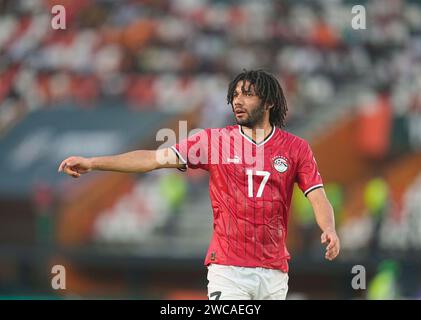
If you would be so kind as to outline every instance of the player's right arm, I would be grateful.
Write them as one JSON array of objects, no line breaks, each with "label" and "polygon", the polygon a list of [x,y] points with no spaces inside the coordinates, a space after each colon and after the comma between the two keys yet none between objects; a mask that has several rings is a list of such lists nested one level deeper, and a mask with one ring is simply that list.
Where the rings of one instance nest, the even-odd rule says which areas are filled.
[{"label": "player's right arm", "polygon": [[88,173],[93,170],[121,172],[128,173],[143,173],[162,168],[184,168],[185,166],[178,158],[174,151],[167,148],[166,149],[152,150],[137,150],[125,153],[109,156],[87,158],[76,156],[69,157],[62,161],[58,169],[59,172],[63,172],[77,179],[82,174]]}]

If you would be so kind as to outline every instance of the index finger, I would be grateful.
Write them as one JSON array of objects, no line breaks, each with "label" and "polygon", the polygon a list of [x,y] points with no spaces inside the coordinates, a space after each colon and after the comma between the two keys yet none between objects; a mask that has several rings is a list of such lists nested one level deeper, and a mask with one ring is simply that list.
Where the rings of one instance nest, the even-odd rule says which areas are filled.
[{"label": "index finger", "polygon": [[338,242],[337,239],[332,239],[329,244],[326,248],[327,251],[329,251],[336,247]]},{"label": "index finger", "polygon": [[79,172],[76,171],[71,168],[73,167],[67,166],[64,168],[64,172],[69,175],[74,177],[79,176],[80,176]]},{"label": "index finger", "polygon": [[339,253],[339,250],[331,250],[327,252],[326,253],[326,258],[330,259],[331,260],[337,257]]},{"label": "index finger", "polygon": [[58,171],[59,172],[63,171],[65,164],[66,166],[66,161],[68,159],[63,160],[59,166]]}]

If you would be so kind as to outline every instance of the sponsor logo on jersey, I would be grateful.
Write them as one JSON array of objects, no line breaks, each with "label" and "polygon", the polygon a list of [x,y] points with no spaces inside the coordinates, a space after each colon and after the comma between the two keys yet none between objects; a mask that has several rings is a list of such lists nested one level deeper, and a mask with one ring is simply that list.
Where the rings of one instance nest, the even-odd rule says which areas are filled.
[{"label": "sponsor logo on jersey", "polygon": [[239,156],[236,155],[232,158],[227,158],[227,162],[230,163],[240,163],[241,160]]},{"label": "sponsor logo on jersey", "polygon": [[274,158],[273,157],[272,163],[273,167],[279,172],[282,173],[286,172],[288,169],[288,159],[282,156],[278,156]]}]

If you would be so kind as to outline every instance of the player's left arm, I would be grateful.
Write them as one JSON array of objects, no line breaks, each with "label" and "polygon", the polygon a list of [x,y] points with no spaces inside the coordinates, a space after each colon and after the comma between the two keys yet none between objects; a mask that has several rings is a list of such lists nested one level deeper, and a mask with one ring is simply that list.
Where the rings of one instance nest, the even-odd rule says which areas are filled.
[{"label": "player's left arm", "polygon": [[319,188],[314,190],[307,194],[307,197],[312,205],[315,216],[317,223],[322,230],[321,241],[322,244],[327,244],[325,258],[329,260],[335,259],[338,255],[340,251],[340,241],[335,229],[335,225],[334,212],[333,208],[328,199],[323,188]]}]

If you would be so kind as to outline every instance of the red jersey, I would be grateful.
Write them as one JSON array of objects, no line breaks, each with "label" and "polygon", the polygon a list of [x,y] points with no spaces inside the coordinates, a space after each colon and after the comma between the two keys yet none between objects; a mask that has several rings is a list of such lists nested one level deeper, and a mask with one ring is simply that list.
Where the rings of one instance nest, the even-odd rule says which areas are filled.
[{"label": "red jersey", "polygon": [[209,189],[214,218],[212,239],[205,260],[205,266],[212,263],[245,267],[260,267],[288,271],[288,262],[290,255],[286,247],[286,241],[289,212],[294,183],[298,183],[299,188],[307,195],[311,191],[323,186],[311,148],[305,140],[283,130],[274,127],[269,135],[259,145],[245,134],[239,125],[215,129],[205,129],[171,147],[180,159],[187,167],[207,170],[210,175]]}]

